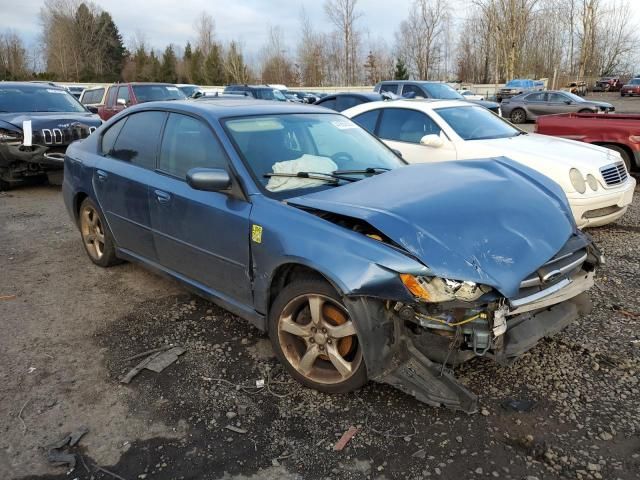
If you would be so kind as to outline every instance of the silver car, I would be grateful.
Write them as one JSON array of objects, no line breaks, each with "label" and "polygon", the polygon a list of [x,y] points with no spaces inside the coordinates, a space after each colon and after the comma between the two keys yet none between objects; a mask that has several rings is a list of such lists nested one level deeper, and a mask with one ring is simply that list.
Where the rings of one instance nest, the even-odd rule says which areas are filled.
[{"label": "silver car", "polygon": [[501,103],[502,114],[504,118],[509,118],[513,124],[518,124],[523,123],[529,120],[534,121],[539,116],[551,114],[576,112],[581,113],[609,113],[615,110],[614,106],[606,102],[590,101],[569,92],[561,91],[546,91],[521,94],[510,99],[504,99]]}]

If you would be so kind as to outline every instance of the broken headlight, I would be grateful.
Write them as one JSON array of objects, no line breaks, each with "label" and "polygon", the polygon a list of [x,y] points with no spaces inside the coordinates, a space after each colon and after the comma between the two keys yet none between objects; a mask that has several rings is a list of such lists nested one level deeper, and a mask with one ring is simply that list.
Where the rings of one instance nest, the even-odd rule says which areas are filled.
[{"label": "broken headlight", "polygon": [[413,295],[422,300],[435,303],[456,300],[468,302],[475,301],[483,295],[491,291],[491,287],[467,281],[459,281],[434,277],[429,277],[415,276],[407,274],[401,274],[400,277],[404,285]]},{"label": "broken headlight", "polygon": [[0,142],[2,143],[17,144],[21,144],[23,136],[21,132],[0,128]]}]

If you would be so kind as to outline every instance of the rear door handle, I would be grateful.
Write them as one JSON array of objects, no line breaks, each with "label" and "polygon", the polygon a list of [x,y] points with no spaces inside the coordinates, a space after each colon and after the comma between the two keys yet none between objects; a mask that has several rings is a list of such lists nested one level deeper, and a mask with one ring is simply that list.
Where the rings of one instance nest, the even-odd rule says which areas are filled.
[{"label": "rear door handle", "polygon": [[107,180],[108,176],[109,175],[105,172],[101,170],[97,170],[96,173],[96,174],[98,181],[103,182]]},{"label": "rear door handle", "polygon": [[171,199],[171,195],[169,193],[159,190],[155,190],[154,193],[158,202],[164,204],[169,203]]}]

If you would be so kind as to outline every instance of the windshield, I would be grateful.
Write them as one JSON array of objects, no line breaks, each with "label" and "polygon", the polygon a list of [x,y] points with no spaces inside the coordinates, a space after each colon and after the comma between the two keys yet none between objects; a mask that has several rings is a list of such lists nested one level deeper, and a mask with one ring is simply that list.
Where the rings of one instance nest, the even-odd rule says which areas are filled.
[{"label": "windshield", "polygon": [[155,101],[178,100],[187,98],[176,86],[168,85],[134,85],[133,90],[138,103],[142,103],[146,102]]},{"label": "windshield", "polygon": [[504,86],[507,87],[525,87],[526,85],[526,81],[522,80],[511,80]]},{"label": "windshield", "polygon": [[421,85],[428,93],[430,97],[438,99],[463,99],[465,98],[453,89],[453,88],[446,84],[442,83],[425,83]]},{"label": "windshield", "polygon": [[449,107],[434,109],[464,141],[473,140],[507,138],[516,136],[524,132],[517,129],[507,122],[484,108],[479,106],[465,106],[461,107]]},{"label": "windshield", "polygon": [[45,88],[29,86],[4,86],[0,83],[0,112],[88,112],[67,90],[53,88]]},{"label": "windshield", "polygon": [[[224,122],[225,128],[257,183],[267,192],[279,198],[288,198],[317,189],[334,188],[336,184],[343,184],[340,178],[330,177],[337,171],[350,170],[363,170],[361,174],[348,174],[349,179],[361,179],[372,172],[363,172],[368,169],[384,171],[405,165],[393,152],[349,119],[337,114],[281,114],[275,115],[246,117],[229,119]],[[319,178],[304,178],[294,177],[301,172],[318,174]]]},{"label": "windshield", "polygon": [[634,78],[636,79],[632,79],[630,83],[632,85],[640,85],[640,78]]}]

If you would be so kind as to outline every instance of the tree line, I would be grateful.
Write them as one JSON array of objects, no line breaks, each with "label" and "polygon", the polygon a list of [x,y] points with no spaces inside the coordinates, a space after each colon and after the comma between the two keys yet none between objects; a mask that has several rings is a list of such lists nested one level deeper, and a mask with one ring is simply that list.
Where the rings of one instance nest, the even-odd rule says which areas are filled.
[{"label": "tree line", "polygon": [[413,0],[404,19],[396,28],[394,41],[390,43],[368,31],[361,0],[324,0],[324,13],[330,29],[321,30],[301,9],[297,46],[286,45],[280,27],[268,27],[267,41],[253,62],[247,62],[242,44],[236,41],[222,42],[216,37],[214,17],[203,11],[194,21],[193,39],[183,46],[171,43],[162,50],[153,49],[143,38],[135,38],[127,48],[109,12],[92,3],[79,0],[45,0],[41,13],[42,32],[40,47],[30,53],[21,38],[13,31],[0,32],[0,79],[25,79],[33,77],[76,82],[157,81],[211,85],[254,82],[300,86],[326,86],[372,84],[384,79],[425,79],[485,83],[499,83],[515,77],[578,79],[595,76],[632,73],[637,61],[638,30],[631,17],[631,0],[472,0],[461,18],[447,0]]}]

